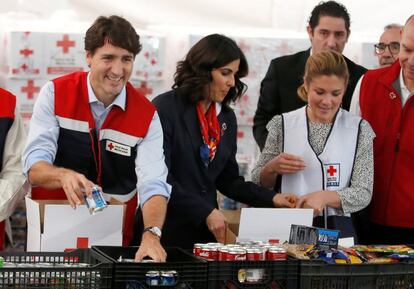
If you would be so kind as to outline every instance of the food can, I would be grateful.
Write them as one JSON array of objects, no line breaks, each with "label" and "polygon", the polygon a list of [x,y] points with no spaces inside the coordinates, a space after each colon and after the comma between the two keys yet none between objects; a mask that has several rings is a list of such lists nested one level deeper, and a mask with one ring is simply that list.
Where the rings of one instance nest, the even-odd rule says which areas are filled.
[{"label": "food can", "polygon": [[287,254],[286,249],[276,246],[272,246],[274,247],[269,247],[267,253],[267,260],[286,260],[287,258]]},{"label": "food can", "polygon": [[177,280],[177,272],[173,270],[169,270],[171,271],[161,271],[160,273],[161,285],[164,286],[173,286],[176,284]]},{"label": "food can", "polygon": [[195,256],[199,256],[200,254],[200,252],[202,248],[205,245],[202,243],[195,243],[193,247],[193,255]]},{"label": "food can", "polygon": [[98,187],[94,186],[92,189],[92,197],[90,198],[86,195],[84,195],[85,202],[91,214],[95,214],[97,212],[101,211],[107,207],[107,204],[104,198],[102,193]]},{"label": "food can", "polygon": [[246,250],[242,248],[231,248],[228,250],[227,257],[227,261],[245,261],[246,259]]},{"label": "food can", "polygon": [[161,281],[160,279],[160,275],[159,271],[148,271],[145,276],[145,280],[148,285],[151,286],[156,286],[160,285]]}]

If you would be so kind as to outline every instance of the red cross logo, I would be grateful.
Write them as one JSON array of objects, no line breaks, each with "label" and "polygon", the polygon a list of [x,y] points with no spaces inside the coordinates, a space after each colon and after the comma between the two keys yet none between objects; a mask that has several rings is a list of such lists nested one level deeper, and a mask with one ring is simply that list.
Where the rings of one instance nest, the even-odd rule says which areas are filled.
[{"label": "red cross logo", "polygon": [[35,86],[33,80],[28,80],[27,82],[27,86],[25,86],[21,88],[21,92],[26,93],[27,93],[27,99],[32,99],[34,98],[34,94],[39,92],[40,91],[40,87]]},{"label": "red cross logo", "polygon": [[69,48],[75,46],[75,41],[69,40],[69,35],[65,34],[64,36],[63,34],[63,40],[61,40],[57,41],[57,46],[63,48],[63,53],[65,54],[69,53]]},{"label": "red cross logo", "polygon": [[21,50],[20,49],[20,54],[24,56],[25,57],[27,57],[33,54],[33,50],[26,48]]},{"label": "red cross logo", "polygon": [[331,165],[327,171],[330,176],[332,176],[338,171]]},{"label": "red cross logo", "polygon": [[111,151],[114,147],[115,146],[111,143],[110,144],[109,142],[108,147]]}]

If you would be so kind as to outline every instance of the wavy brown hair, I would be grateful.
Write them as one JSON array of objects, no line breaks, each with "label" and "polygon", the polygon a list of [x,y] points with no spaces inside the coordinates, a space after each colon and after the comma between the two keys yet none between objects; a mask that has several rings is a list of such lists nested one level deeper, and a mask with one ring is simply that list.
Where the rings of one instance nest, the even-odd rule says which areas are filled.
[{"label": "wavy brown hair", "polygon": [[228,106],[229,102],[236,101],[247,89],[247,85],[243,83],[240,79],[248,74],[248,66],[247,61],[243,53],[234,40],[223,35],[215,34],[211,34],[198,41],[189,51],[183,61],[178,62],[176,71],[174,75],[174,84],[172,88],[177,88],[183,92],[183,96],[193,104],[205,99],[203,92],[204,88],[212,81],[211,73],[213,69],[219,68],[224,66],[235,60],[239,59],[240,63],[239,68],[235,76],[235,86],[230,89],[223,101],[223,105]]}]

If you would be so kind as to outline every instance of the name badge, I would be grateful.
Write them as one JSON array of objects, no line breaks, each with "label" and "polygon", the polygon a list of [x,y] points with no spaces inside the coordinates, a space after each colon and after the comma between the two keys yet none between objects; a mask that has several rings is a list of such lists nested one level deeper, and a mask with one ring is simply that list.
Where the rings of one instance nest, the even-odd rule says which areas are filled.
[{"label": "name badge", "polygon": [[106,150],[114,153],[126,156],[131,156],[131,147],[115,142],[111,140],[106,140]]}]

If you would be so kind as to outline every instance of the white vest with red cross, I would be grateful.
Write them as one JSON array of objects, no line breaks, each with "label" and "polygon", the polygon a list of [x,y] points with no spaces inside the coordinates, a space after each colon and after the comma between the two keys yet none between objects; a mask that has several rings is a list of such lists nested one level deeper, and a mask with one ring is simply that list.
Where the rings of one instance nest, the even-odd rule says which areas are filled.
[{"label": "white vest with red cross", "polygon": [[[324,148],[321,154],[317,155],[314,151],[309,142],[309,123],[306,112],[306,106],[299,109],[282,115],[283,119],[283,152],[299,156],[303,158],[305,162],[306,168],[299,172],[292,174],[284,174],[282,177],[281,188],[281,192],[290,192],[300,196],[316,191],[327,190],[335,191],[344,188],[349,187],[352,175],[359,133],[359,126],[362,119],[361,118],[341,109],[338,111],[325,144]],[[328,215],[337,215],[341,213],[332,208],[328,208]]]}]

